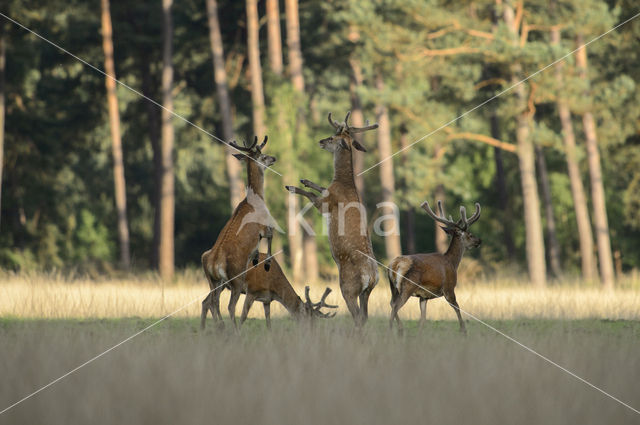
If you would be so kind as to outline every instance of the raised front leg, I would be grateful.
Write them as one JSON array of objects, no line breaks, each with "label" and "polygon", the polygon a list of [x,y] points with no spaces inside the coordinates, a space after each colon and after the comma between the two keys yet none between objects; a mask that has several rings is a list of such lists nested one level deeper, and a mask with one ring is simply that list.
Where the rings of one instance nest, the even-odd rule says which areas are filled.
[{"label": "raised front leg", "polygon": [[269,272],[270,268],[272,259],[271,260],[272,254],[271,256],[273,232],[273,228],[269,227],[266,227],[265,234],[265,236],[264,236],[267,240],[267,256],[264,265],[264,269]]},{"label": "raised front leg", "polygon": [[320,208],[320,197],[317,195],[313,193],[297,187],[293,186],[285,186],[286,189],[291,193],[300,195],[304,196],[310,200],[316,208]]},{"label": "raised front leg", "polygon": [[306,179],[299,180],[304,186],[312,189],[322,193],[327,190],[326,188],[321,186]]}]

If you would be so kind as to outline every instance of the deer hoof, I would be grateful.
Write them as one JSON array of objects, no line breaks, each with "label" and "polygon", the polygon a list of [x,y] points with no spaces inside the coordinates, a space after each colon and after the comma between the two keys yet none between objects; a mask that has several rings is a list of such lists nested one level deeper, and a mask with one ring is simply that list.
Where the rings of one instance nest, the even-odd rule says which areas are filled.
[{"label": "deer hoof", "polygon": [[270,267],[270,263],[265,262],[264,267],[265,271],[269,272],[267,271],[269,271],[271,266]]},{"label": "deer hoof", "polygon": [[253,258],[252,262],[253,266],[257,266],[259,262],[258,259],[258,257],[254,257],[256,258]]}]

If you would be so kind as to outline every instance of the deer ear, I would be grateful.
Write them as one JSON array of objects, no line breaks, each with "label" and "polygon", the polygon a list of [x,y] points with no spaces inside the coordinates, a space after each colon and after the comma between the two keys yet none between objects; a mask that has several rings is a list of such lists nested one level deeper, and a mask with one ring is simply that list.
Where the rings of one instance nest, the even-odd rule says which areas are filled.
[{"label": "deer ear", "polygon": [[235,158],[241,161],[243,161],[246,157],[246,155],[242,154],[232,154]]},{"label": "deer ear", "polygon": [[352,145],[358,150],[363,152],[367,152],[366,148],[356,140],[353,140]]},{"label": "deer ear", "polygon": [[344,139],[340,139],[340,144],[342,148],[350,151],[351,149],[349,145]]}]

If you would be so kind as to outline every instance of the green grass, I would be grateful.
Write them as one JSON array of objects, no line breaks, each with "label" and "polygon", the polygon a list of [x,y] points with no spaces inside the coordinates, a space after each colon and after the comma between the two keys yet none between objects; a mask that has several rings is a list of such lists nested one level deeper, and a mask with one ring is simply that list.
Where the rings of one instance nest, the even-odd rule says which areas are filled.
[{"label": "green grass", "polygon": [[[349,317],[339,316],[331,320],[319,320],[314,328],[286,319],[273,320],[273,332],[267,332],[263,320],[249,319],[237,334],[228,323],[223,332],[213,328],[211,318],[205,331],[199,331],[199,320],[192,318],[170,318],[0,416],[0,424],[41,423],[167,423],[259,423],[263,424],[334,423],[363,424],[418,423],[521,423],[637,423],[640,416],[475,321],[468,321],[468,337],[459,334],[456,321],[429,321],[421,331],[415,322],[405,320],[405,334],[389,333],[387,319],[373,316],[363,332],[356,332]],[[0,318],[0,410],[154,322],[153,319],[128,318],[96,320],[27,320]],[[491,325],[636,408],[640,407],[637,378],[640,374],[640,322],[601,320],[515,320],[511,321],[488,321]]]}]

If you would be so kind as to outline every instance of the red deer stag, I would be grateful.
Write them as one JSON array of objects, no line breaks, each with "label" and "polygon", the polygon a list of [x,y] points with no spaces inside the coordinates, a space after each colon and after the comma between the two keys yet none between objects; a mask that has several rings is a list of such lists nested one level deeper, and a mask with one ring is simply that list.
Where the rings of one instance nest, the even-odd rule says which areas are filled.
[{"label": "red deer stag", "polygon": [[[296,320],[307,318],[331,318],[336,314],[323,313],[320,308],[338,308],[334,305],[329,305],[325,301],[331,290],[327,287],[319,303],[313,303],[309,296],[309,286],[305,287],[306,301],[302,301],[293,288],[284,274],[277,261],[273,258],[270,272],[260,267],[253,267],[246,273],[246,296],[240,320],[240,326],[244,322],[254,301],[258,301],[263,303],[267,328],[271,329],[270,312],[270,305],[272,301],[279,301]],[[259,257],[260,261],[266,261],[267,255],[260,253]]]},{"label": "red deer stag", "polygon": [[202,255],[202,265],[211,290],[202,303],[201,326],[204,330],[208,310],[210,310],[214,320],[223,326],[219,305],[220,293],[226,288],[231,289],[231,294],[228,309],[232,321],[236,326],[235,309],[239,297],[245,286],[245,273],[247,266],[247,259],[251,257],[255,266],[258,262],[257,246],[262,238],[268,238],[268,255],[264,265],[265,270],[269,271],[271,259],[272,219],[264,202],[264,169],[277,161],[275,157],[263,154],[262,150],[268,141],[266,136],[259,146],[256,137],[250,146],[239,146],[233,141],[230,145],[242,153],[234,154],[237,159],[246,163],[248,184],[246,198],[238,204],[231,217],[220,233],[213,247]]},{"label": "red deer stag", "polygon": [[320,212],[328,216],[329,239],[332,256],[338,267],[341,292],[348,308],[357,326],[364,325],[368,316],[368,297],[378,281],[377,263],[366,256],[374,257],[366,219],[366,212],[358,194],[354,180],[353,159],[354,149],[364,152],[367,150],[353,138],[353,134],[376,129],[378,124],[357,128],[348,126],[349,113],[348,112],[343,123],[333,121],[330,113],[328,118],[335,131],[334,135],[319,142],[321,148],[332,153],[334,160],[334,177],[328,189],[307,180],[300,181],[304,186],[321,193],[317,194],[294,186],[285,186],[288,191],[307,197]]},{"label": "red deer stag", "polygon": [[457,270],[465,249],[478,247],[481,243],[480,239],[468,231],[469,227],[480,217],[480,204],[475,204],[476,212],[467,220],[465,207],[461,206],[460,210],[461,218],[455,223],[450,215],[448,220],[444,215],[441,201],[437,201],[440,215],[436,215],[429,206],[428,202],[424,202],[421,206],[433,219],[442,224],[444,231],[452,237],[448,250],[443,254],[435,253],[400,256],[391,261],[388,268],[388,276],[392,296],[391,307],[390,328],[395,318],[399,330],[402,331],[402,325],[398,316],[398,312],[411,296],[419,297],[421,314],[419,323],[421,328],[426,318],[426,308],[427,300],[443,296],[456,312],[461,332],[467,333],[454,292],[457,282]]}]

